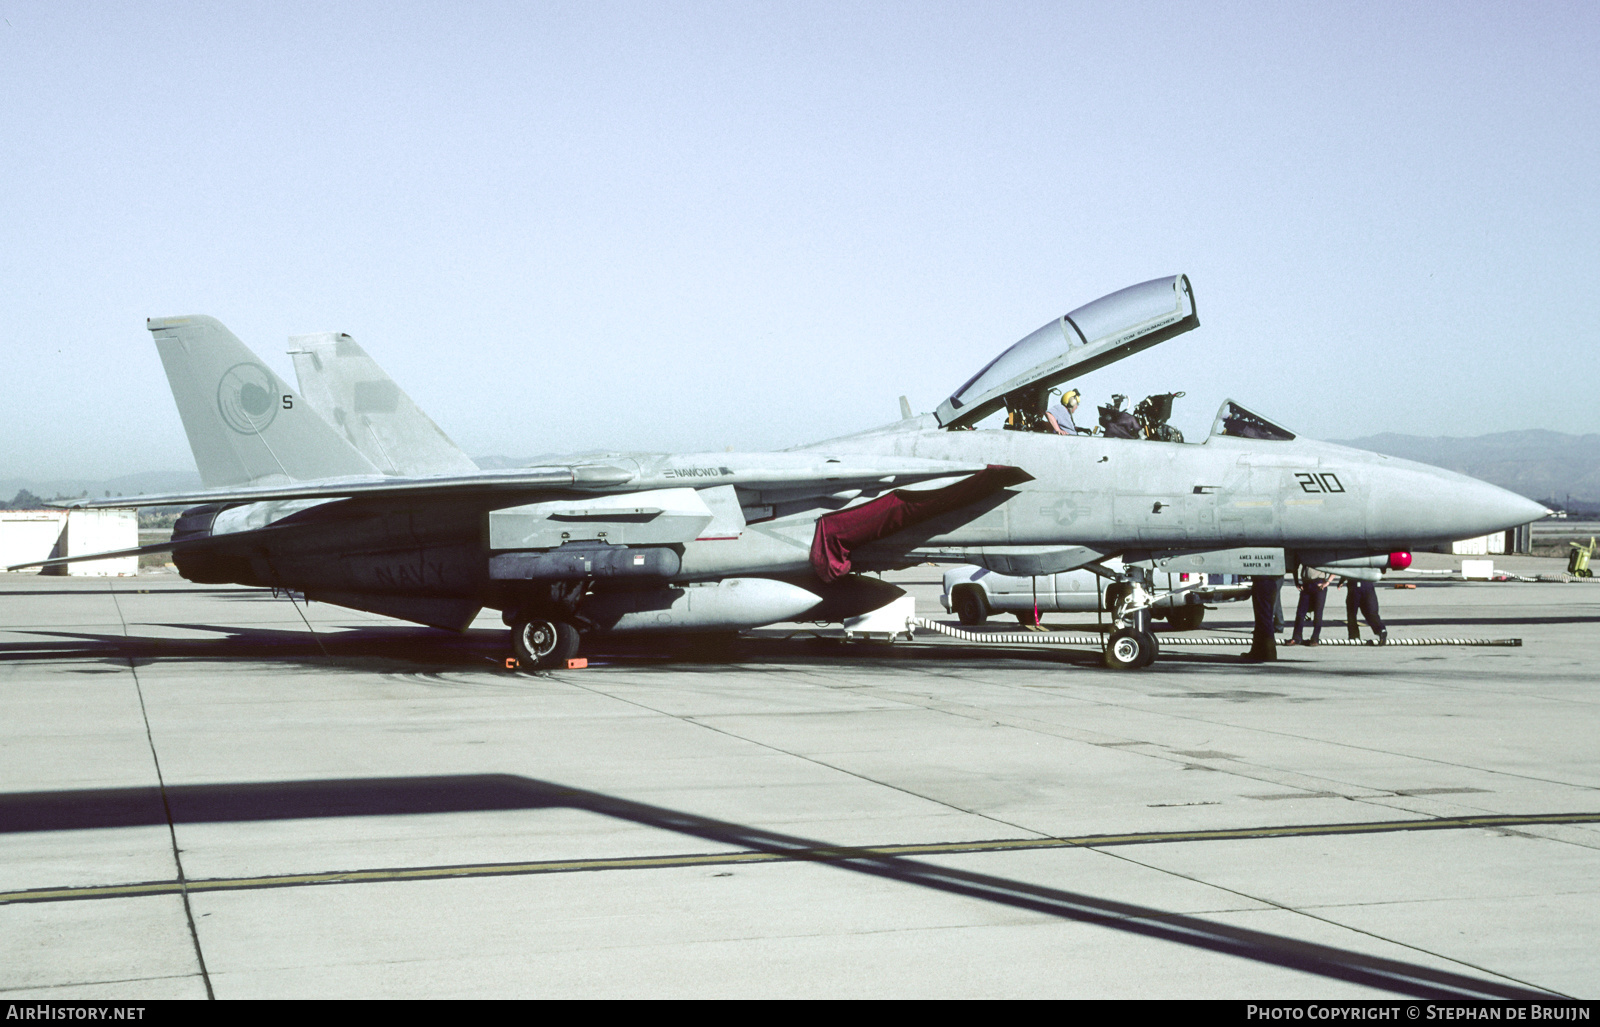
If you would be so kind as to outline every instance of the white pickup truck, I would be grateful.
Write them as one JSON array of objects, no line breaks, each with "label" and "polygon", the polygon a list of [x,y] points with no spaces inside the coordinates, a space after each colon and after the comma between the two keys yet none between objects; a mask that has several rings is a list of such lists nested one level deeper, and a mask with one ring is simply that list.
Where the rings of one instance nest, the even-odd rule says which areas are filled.
[{"label": "white pickup truck", "polygon": [[[961,565],[944,572],[941,603],[947,611],[957,614],[964,625],[982,624],[993,612],[1014,613],[1023,625],[1036,624],[1035,613],[1106,611],[1105,594],[1109,583],[1085,569],[1032,577],[1005,576],[973,565]],[[1160,589],[1176,589],[1193,584],[1188,590],[1161,598],[1152,606],[1151,617],[1164,618],[1177,630],[1191,630],[1199,626],[1204,616],[1205,604],[1249,599],[1251,591],[1250,578],[1232,575],[1156,574],[1153,584]]]}]

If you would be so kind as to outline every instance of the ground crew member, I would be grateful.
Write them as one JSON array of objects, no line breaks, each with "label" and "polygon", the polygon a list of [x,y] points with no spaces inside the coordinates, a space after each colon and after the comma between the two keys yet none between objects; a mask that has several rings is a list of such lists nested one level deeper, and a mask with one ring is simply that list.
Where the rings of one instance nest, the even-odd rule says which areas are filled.
[{"label": "ground crew member", "polygon": [[[1300,592],[1292,639],[1284,644],[1315,646],[1320,644],[1320,635],[1328,585],[1332,577],[1332,573],[1302,565],[1297,572],[1296,577]],[[1310,640],[1303,643],[1301,638],[1304,622],[1309,611],[1313,616],[1313,628]]]},{"label": "ground crew member", "polygon": [[1252,662],[1269,662],[1277,659],[1277,653],[1274,609],[1277,604],[1282,582],[1282,575],[1257,575],[1252,577],[1252,601],[1254,620],[1251,650],[1244,655],[1245,659]]},{"label": "ground crew member", "polygon": [[1377,636],[1378,644],[1382,645],[1387,643],[1387,629],[1379,614],[1378,600],[1375,586],[1373,582],[1347,577],[1343,580],[1347,590],[1346,605],[1348,634],[1350,639],[1359,639],[1360,635],[1357,620],[1358,607],[1370,628]]}]

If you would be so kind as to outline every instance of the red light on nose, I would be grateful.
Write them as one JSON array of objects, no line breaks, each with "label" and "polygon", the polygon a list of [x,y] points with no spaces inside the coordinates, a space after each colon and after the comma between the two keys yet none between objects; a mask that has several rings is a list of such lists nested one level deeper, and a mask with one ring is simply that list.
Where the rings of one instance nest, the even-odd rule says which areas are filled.
[{"label": "red light on nose", "polygon": [[1412,560],[1412,554],[1409,552],[1396,552],[1389,555],[1389,569],[1396,570],[1404,570],[1410,567]]}]

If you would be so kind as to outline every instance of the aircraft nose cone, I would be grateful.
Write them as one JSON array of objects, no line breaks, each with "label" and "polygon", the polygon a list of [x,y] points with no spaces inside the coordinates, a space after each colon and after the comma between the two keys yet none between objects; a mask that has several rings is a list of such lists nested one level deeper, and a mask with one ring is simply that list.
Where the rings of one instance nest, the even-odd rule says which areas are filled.
[{"label": "aircraft nose cone", "polygon": [[1531,499],[1487,482],[1478,482],[1477,478],[1462,477],[1462,483],[1454,501],[1456,508],[1451,518],[1456,524],[1459,539],[1467,539],[1521,525],[1548,515],[1550,511]]},{"label": "aircraft nose cone", "polygon": [[1474,537],[1528,523],[1548,515],[1550,511],[1540,504],[1508,490],[1469,478],[1473,483],[1472,490],[1462,490],[1460,517],[1465,521],[1469,521],[1474,530],[1464,537]]},{"label": "aircraft nose cone", "polygon": [[1516,508],[1517,514],[1513,522],[1514,525],[1530,523],[1551,515],[1553,511],[1539,503],[1521,496],[1512,494],[1519,502]]},{"label": "aircraft nose cone", "polygon": [[1374,490],[1372,534],[1387,537],[1440,542],[1479,537],[1544,518],[1551,512],[1544,506],[1508,490],[1457,473],[1416,464],[1394,467],[1395,475]]}]

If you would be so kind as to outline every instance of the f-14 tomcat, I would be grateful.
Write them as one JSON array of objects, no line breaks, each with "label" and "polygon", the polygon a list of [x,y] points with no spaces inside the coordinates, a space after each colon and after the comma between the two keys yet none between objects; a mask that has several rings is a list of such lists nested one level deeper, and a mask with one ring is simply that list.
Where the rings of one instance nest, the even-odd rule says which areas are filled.
[{"label": "f-14 tomcat", "polygon": [[[1044,414],[1052,387],[1199,326],[1190,281],[1181,274],[1133,285],[1060,316],[1005,350],[933,411],[850,436],[774,453],[603,453],[508,471],[479,471],[347,335],[298,336],[293,358],[308,399],[289,387],[220,323],[205,315],[149,319],[205,488],[195,492],[82,502],[85,508],[193,504],[176,523],[169,547],[178,571],[190,581],[286,588],[314,600],[461,631],[485,608],[500,610],[524,667],[560,666],[596,634],[650,631],[735,631],[783,621],[837,621],[883,607],[901,590],[865,574],[934,561],[971,563],[1009,574],[1044,574],[1086,567],[1121,584],[1105,661],[1117,668],[1145,666],[1157,655],[1148,620],[1154,570],[1283,571],[1283,560],[1371,575],[1396,551],[1485,534],[1544,516],[1546,509],[1508,491],[1441,469],[1303,438],[1230,400],[1223,403],[1208,437],[1197,444],[1055,433]],[[1003,408],[1010,412],[1004,429],[977,426]]]}]

